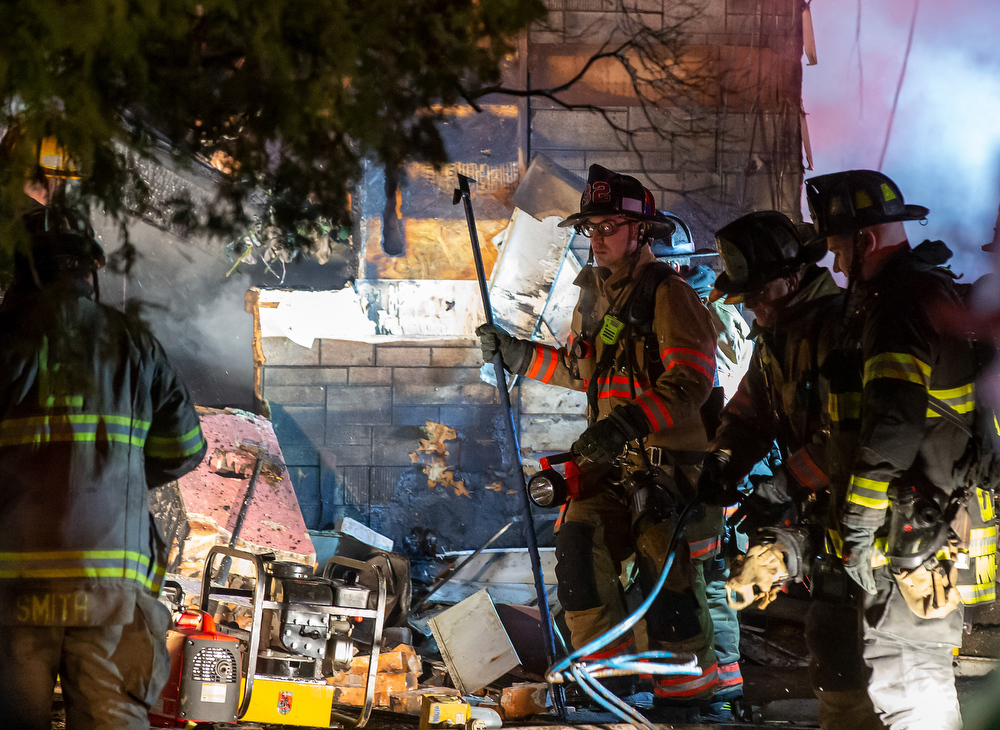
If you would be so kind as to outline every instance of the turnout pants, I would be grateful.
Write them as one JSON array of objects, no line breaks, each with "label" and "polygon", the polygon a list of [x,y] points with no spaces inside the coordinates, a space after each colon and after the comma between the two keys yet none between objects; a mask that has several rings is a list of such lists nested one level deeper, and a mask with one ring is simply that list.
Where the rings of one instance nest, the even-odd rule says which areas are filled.
[{"label": "turnout pants", "polygon": [[962,724],[952,663],[953,649],[961,645],[964,614],[962,605],[943,619],[920,619],[909,609],[889,571],[883,567],[876,572],[878,594],[867,598],[864,619],[864,660],[871,670],[868,691],[874,706],[885,725],[893,730],[959,730]]},{"label": "turnout pants", "polygon": [[67,730],[149,730],[147,711],[155,703],[167,680],[170,665],[166,650],[166,634],[169,624],[169,611],[149,596],[137,603],[132,624],[88,627],[0,626],[0,724],[6,730],[51,730],[53,695],[58,674],[65,706]]},{"label": "turnout pants", "polygon": [[729,606],[726,597],[725,583],[729,576],[729,569],[717,559],[706,565],[706,596],[714,633],[714,649],[717,657],[719,682],[716,693],[716,700],[727,700],[741,696],[743,682],[739,664],[739,652],[740,630],[737,612]]},{"label": "turnout pants", "polygon": [[[574,647],[579,648],[625,619],[629,613],[619,578],[623,561],[634,553],[637,560],[640,585],[646,596],[655,584],[666,561],[668,544],[674,527],[672,521],[651,525],[633,537],[630,512],[626,504],[610,490],[603,490],[594,496],[569,502],[556,540],[558,596],[571,632]],[[710,509],[705,518],[687,528],[688,538],[680,541],[671,571],[661,592],[645,617],[649,648],[695,654],[702,672],[699,676],[684,675],[654,679],[656,697],[683,701],[702,701],[713,696],[719,684],[719,669],[713,645],[713,629],[706,597],[704,568],[703,563],[717,552],[721,527],[721,509]],[[612,650],[623,651],[633,644],[627,635]]]}]

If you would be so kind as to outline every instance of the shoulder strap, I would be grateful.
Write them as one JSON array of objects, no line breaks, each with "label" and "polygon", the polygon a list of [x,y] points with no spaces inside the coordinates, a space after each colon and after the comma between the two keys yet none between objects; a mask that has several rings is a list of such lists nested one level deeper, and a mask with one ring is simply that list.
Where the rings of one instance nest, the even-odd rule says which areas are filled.
[{"label": "shoulder strap", "polygon": [[947,403],[934,396],[928,395],[928,407],[947,421],[961,430],[971,439],[974,435],[971,427],[963,421]]}]

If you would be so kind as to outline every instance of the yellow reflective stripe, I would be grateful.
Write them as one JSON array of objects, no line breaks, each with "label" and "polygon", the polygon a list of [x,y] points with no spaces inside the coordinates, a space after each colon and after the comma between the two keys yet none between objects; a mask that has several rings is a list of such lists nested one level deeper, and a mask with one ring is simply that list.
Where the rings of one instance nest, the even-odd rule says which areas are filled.
[{"label": "yellow reflective stripe", "polygon": [[150,422],[124,416],[100,414],[65,414],[57,415],[37,416],[0,421],[0,447],[59,442],[94,442],[98,440],[125,443],[140,447],[144,445]]},{"label": "yellow reflective stripe", "polygon": [[[125,578],[135,580],[157,593],[166,569],[154,560],[150,571],[151,558],[137,551],[115,550],[98,550],[93,551],[58,551],[17,553],[13,552],[0,553],[0,579],[15,579],[106,578]],[[92,564],[99,562],[113,561],[126,564],[110,566]],[[56,565],[68,561],[91,564]]]},{"label": "yellow reflective stripe", "polygon": [[863,383],[866,385],[873,380],[881,378],[897,379],[929,387],[931,371],[930,366],[914,356],[903,353],[882,353],[871,358],[865,363],[864,370]]},{"label": "yellow reflective stripe", "polygon": [[985,602],[991,602],[996,600],[996,582],[972,585],[961,585],[957,586],[963,604],[968,605],[973,605]]},{"label": "yellow reflective stripe", "polygon": [[181,458],[197,453],[205,443],[200,427],[198,424],[192,429],[179,437],[171,436],[150,436],[146,442],[146,455],[155,458]]},{"label": "yellow reflective stripe", "polygon": [[[944,390],[930,390],[928,394],[942,401],[959,414],[964,414],[972,412],[975,408],[975,384],[971,383],[966,385]],[[941,417],[941,415],[928,407],[926,416],[929,418],[934,417]]]},{"label": "yellow reflective stripe", "polygon": [[865,507],[873,509],[887,509],[889,505],[887,493],[889,483],[878,481],[852,475],[850,483],[847,501]]},{"label": "yellow reflective stripe", "polygon": [[7,562],[47,560],[55,561],[72,560],[113,560],[118,559],[131,560],[144,565],[149,565],[149,557],[136,551],[118,550],[91,550],[89,551],[49,551],[27,552],[0,552],[0,563]]},{"label": "yellow reflective stripe", "polygon": [[860,419],[862,395],[860,392],[845,392],[843,393],[830,393],[828,400],[827,409],[830,416],[831,420],[835,422],[845,420]]},{"label": "yellow reflective stripe", "polygon": [[969,553],[971,557],[978,557],[988,555],[994,553],[996,548],[997,534],[997,526],[990,526],[983,528],[975,528],[970,531],[970,536]]}]

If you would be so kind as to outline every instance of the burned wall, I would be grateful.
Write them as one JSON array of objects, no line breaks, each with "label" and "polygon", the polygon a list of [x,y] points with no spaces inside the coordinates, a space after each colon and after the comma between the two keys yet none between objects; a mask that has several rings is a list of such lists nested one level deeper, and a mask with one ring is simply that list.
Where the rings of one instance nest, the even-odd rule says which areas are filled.
[{"label": "burned wall", "polygon": [[[505,416],[497,402],[496,389],[479,380],[480,352],[478,343],[469,339],[375,344],[319,339],[308,349],[281,337],[264,337],[263,390],[307,526],[312,529],[330,528],[339,517],[351,516],[394,540],[398,549],[417,549],[427,535],[442,549],[477,547],[520,512],[515,480],[505,469],[497,434],[502,432],[500,419]],[[523,545],[519,531],[511,529],[499,545]],[[538,410],[537,400],[514,389],[512,402],[531,401],[528,409]],[[554,516],[539,520],[540,537],[545,545]],[[523,422],[525,438],[530,430],[547,429],[532,421],[533,413]]]}]

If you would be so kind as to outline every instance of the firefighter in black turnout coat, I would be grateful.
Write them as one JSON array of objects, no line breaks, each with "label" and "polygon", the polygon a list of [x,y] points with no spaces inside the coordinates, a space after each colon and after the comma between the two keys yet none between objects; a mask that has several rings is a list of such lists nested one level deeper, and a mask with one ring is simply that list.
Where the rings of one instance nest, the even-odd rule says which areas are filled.
[{"label": "firefighter in black turnout coat", "polygon": [[157,700],[169,668],[165,644],[170,612],[155,600],[165,569],[165,547],[149,514],[148,491],[194,469],[207,449],[191,399],[154,337],[137,322],[97,302],[90,278],[104,262],[104,255],[89,226],[67,211],[52,207],[33,210],[24,218],[32,238],[30,249],[15,256],[15,281],[0,309],[0,559],[0,725],[11,730],[50,728],[53,691],[58,674],[65,704],[67,729],[114,730],[148,728],[147,709]]}]

